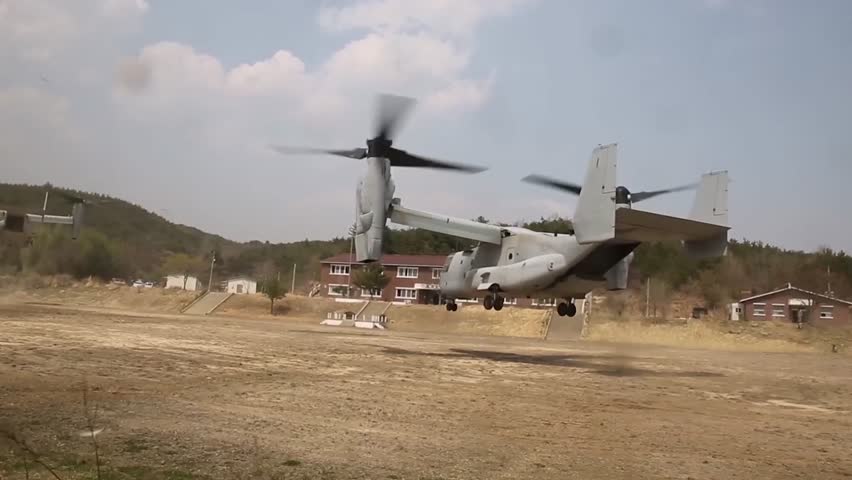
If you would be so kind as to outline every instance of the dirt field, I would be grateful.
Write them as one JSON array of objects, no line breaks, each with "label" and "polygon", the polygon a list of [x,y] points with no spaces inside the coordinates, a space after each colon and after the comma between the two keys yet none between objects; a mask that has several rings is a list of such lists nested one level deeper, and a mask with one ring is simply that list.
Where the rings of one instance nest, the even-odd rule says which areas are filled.
[{"label": "dirt field", "polygon": [[[86,422],[82,404],[83,380],[91,387],[90,399],[98,405],[99,449],[105,478],[199,479],[253,478],[392,479],[616,479],[852,478],[852,361],[844,354],[726,352],[584,342],[557,344],[539,340],[319,327],[315,320],[263,319],[85,311],[62,307],[0,304],[0,423],[26,440],[62,478],[95,478],[91,440],[79,436]],[[0,479],[25,479],[25,464],[11,443],[0,440]],[[29,461],[30,478],[53,478]]]}]

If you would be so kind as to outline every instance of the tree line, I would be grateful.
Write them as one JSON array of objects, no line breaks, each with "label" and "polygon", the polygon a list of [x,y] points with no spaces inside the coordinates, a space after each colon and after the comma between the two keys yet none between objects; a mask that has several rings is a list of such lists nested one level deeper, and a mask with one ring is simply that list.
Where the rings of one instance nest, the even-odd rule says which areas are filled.
[{"label": "tree line", "polygon": [[[0,269],[6,273],[31,272],[47,275],[66,274],[81,278],[92,276],[108,280],[112,278],[155,280],[169,274],[188,273],[204,280],[214,255],[216,279],[245,274],[261,280],[274,278],[288,288],[294,282],[298,290],[319,279],[320,259],[351,251],[351,239],[347,234],[328,240],[307,240],[285,243],[255,241],[239,243],[186,226],[173,223],[132,203],[101,196],[111,202],[87,209],[82,234],[78,240],[71,240],[68,226],[46,226],[38,228],[30,242],[20,234],[0,233]],[[702,296],[712,307],[753,293],[774,289],[790,282],[802,288],[819,292],[830,289],[840,298],[852,298],[852,258],[845,252],[823,247],[812,253],[784,249],[757,241],[731,239],[726,257],[700,262],[689,259],[678,242],[658,242],[639,246],[630,270],[629,287],[639,289],[648,278],[672,292],[683,291]],[[400,229],[387,227],[385,248],[387,253],[443,255],[475,246],[471,241],[418,229]],[[0,184],[0,209],[12,207],[40,211],[45,187]],[[570,233],[570,221],[556,216],[515,224],[533,230],[554,233]],[[71,205],[59,198],[48,206],[48,214],[68,214]],[[83,192],[68,191],[81,196],[94,195]],[[487,223],[488,219],[480,217],[474,220]]]}]

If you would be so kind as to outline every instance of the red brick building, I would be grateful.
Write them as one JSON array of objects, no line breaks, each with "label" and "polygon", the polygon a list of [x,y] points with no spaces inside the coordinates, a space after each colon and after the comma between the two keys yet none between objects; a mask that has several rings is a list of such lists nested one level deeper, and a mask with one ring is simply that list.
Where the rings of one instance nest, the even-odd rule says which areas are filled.
[{"label": "red brick building", "polygon": [[351,284],[351,274],[361,268],[364,264],[350,262],[350,254],[342,254],[321,260],[321,294],[328,297],[375,298],[390,302],[398,302],[428,304],[438,304],[440,300],[439,285],[440,273],[447,257],[443,255],[383,255],[380,261],[385,270],[385,274],[391,280],[381,292],[372,292],[364,291]]},{"label": "red brick building", "polygon": [[739,304],[743,314],[743,320],[753,321],[768,320],[795,322],[800,318],[803,322],[816,325],[848,326],[852,317],[852,302],[798,288],[788,284],[784,288],[742,299]]},{"label": "red brick building", "polygon": [[[440,293],[440,274],[447,259],[447,255],[383,255],[380,261],[385,270],[385,275],[391,279],[387,286],[380,292],[366,292],[351,284],[351,274],[364,266],[354,261],[350,263],[350,255],[346,253],[321,260],[321,279],[320,292],[322,296],[334,298],[380,299],[384,301],[425,304],[438,304],[443,302]],[[506,298],[505,305],[549,308],[556,305],[556,299],[522,299]],[[457,303],[481,303],[481,299],[457,299]]]}]

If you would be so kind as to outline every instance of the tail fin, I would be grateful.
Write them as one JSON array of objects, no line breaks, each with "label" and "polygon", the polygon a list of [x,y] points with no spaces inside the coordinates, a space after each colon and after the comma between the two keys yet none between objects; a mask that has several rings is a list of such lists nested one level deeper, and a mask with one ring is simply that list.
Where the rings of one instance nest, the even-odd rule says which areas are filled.
[{"label": "tail fin", "polygon": [[578,243],[583,244],[607,241],[615,237],[615,208],[614,196],[616,187],[617,143],[599,146],[593,150],[584,182],[580,194],[573,220],[573,226]]},{"label": "tail fin", "polygon": [[728,220],[728,171],[720,171],[706,174],[702,176],[690,215],[691,219],[698,221],[720,225],[727,226]]},{"label": "tail fin", "polygon": [[[703,175],[696,195],[690,216],[692,220],[724,226],[728,226],[728,186],[729,180],[727,171],[719,171]],[[705,239],[684,242],[685,249],[690,257],[697,259],[702,259],[721,256],[725,254],[728,242],[727,229],[714,237]]]}]

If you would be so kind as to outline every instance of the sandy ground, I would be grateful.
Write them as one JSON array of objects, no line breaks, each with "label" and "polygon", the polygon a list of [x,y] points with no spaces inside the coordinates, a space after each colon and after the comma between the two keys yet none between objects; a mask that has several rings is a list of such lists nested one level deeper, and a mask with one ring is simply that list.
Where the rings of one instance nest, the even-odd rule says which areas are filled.
[{"label": "sandy ground", "polygon": [[[91,401],[98,406],[99,452],[105,464],[103,478],[190,479],[194,478],[451,479],[619,479],[852,478],[852,361],[843,354],[728,352],[593,343],[555,343],[539,340],[319,327],[314,321],[83,311],[65,307],[0,304],[0,424],[26,439],[63,478],[95,478],[90,440],[79,436],[86,423],[82,405],[82,381],[89,383]],[[23,456],[0,439],[0,479],[25,479]],[[29,478],[50,478],[43,468]]]}]

